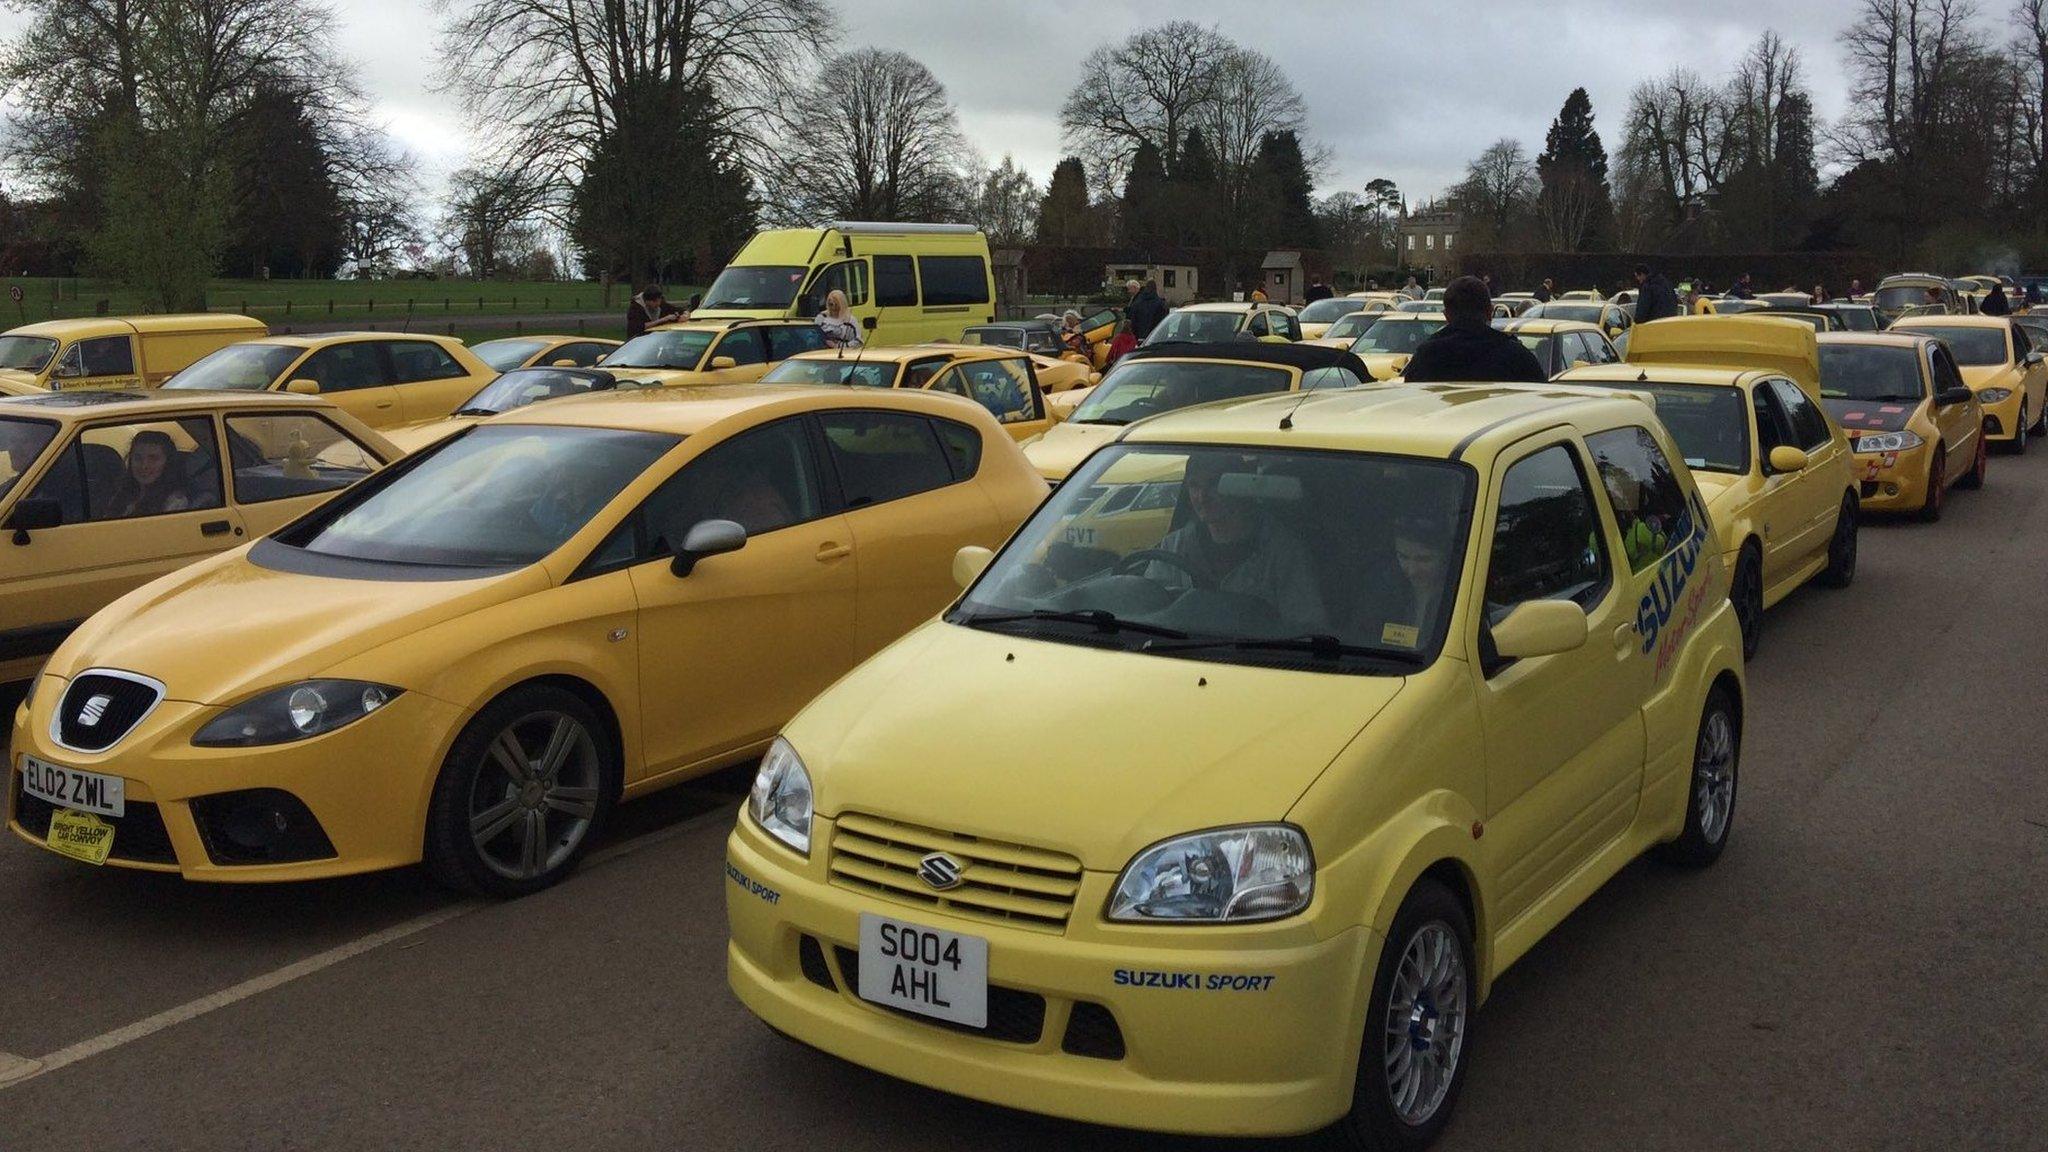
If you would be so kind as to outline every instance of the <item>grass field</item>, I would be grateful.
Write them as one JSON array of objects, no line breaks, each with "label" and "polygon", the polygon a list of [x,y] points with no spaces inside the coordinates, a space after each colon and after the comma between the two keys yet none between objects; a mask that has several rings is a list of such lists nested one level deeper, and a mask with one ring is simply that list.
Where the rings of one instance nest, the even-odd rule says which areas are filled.
[{"label": "grass field", "polygon": [[[443,280],[216,280],[209,283],[206,301],[209,311],[242,312],[279,326],[346,321],[376,321],[379,328],[415,317],[415,330],[437,323],[431,330],[444,331],[447,323],[461,324],[461,317],[622,312],[634,289],[624,284],[613,285],[608,296],[600,283],[571,281],[531,282]],[[140,295],[116,283],[82,278],[4,277],[0,286],[21,291],[22,301],[10,309],[10,300],[0,299],[0,327],[57,318],[89,317],[100,313],[118,315],[157,311]],[[701,288],[680,286],[670,288],[671,298],[684,299]]]}]

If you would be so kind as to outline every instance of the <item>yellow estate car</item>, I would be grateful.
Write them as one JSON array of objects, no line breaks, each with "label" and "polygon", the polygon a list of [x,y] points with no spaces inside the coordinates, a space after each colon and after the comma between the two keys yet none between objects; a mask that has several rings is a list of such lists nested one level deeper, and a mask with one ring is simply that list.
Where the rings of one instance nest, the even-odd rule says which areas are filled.
[{"label": "yellow estate car", "polygon": [[774,365],[797,354],[825,349],[824,335],[814,321],[775,319],[684,320],[656,326],[608,354],[601,366],[622,381],[630,379],[663,386],[744,383],[760,380]]},{"label": "yellow estate car", "polygon": [[1274,344],[1243,341],[1226,343],[1184,343],[1150,344],[1125,355],[1062,422],[1025,446],[1026,455],[1038,472],[1049,481],[1059,483],[1087,456],[1136,421],[1183,408],[1266,393],[1355,387],[1370,380],[1364,364],[1348,351],[1306,343]]},{"label": "yellow estate car", "polygon": [[1745,658],[1755,655],[1765,610],[1811,579],[1833,589],[1850,585],[1856,566],[1859,497],[1850,444],[1825,413],[1821,403],[1819,357],[1814,331],[1797,321],[1748,317],[1684,317],[1657,321],[1634,330],[1626,363],[1569,370],[1557,379],[1561,383],[1609,387],[1650,394],[1706,500],[1718,550],[1733,579],[1729,590],[1744,637]]},{"label": "yellow estate car", "polygon": [[1300,322],[1291,310],[1280,305],[1244,302],[1215,302],[1186,305],[1173,309],[1146,339],[1145,344],[1192,342],[1225,342],[1246,338],[1275,343],[1302,340]]},{"label": "yellow estate car", "polygon": [[1900,273],[1883,278],[1870,299],[1886,328],[1902,319],[1915,316],[1961,314],[1967,311],[1967,304],[1958,293],[1953,283],[1944,277],[1926,273]]},{"label": "yellow estate car", "polygon": [[270,337],[229,345],[197,361],[162,385],[167,390],[271,391],[321,396],[370,427],[382,429],[446,417],[498,373],[455,338],[430,335],[360,332]]},{"label": "yellow estate car", "polygon": [[2031,436],[2048,432],[2048,354],[2035,347],[2027,329],[2001,316],[1926,315],[1901,318],[1888,331],[1936,337],[1946,342],[1965,383],[1974,390],[1983,409],[1986,434],[1991,443],[2023,454]]},{"label": "yellow estate car", "polygon": [[1977,490],[1985,481],[1988,459],[1983,412],[1975,393],[1966,385],[1945,342],[1904,329],[1890,333],[1827,333],[1819,337],[1823,407],[1851,438],[1862,508],[1881,511],[1914,511],[1927,521],[1939,520],[1949,484]]},{"label": "yellow estate car", "polygon": [[1399,376],[1416,348],[1445,325],[1447,318],[1439,311],[1427,312],[1391,312],[1375,318],[1349,346],[1349,350],[1362,361],[1372,381],[1386,381]]},{"label": "yellow estate car", "polygon": [[530,367],[590,367],[598,364],[621,345],[620,341],[602,338],[560,335],[533,335],[505,338],[483,342],[471,346],[472,353],[495,370],[503,372]]},{"label": "yellow estate car", "polygon": [[1623,358],[1599,326],[1581,321],[1535,318],[1494,320],[1494,327],[1513,335],[1535,356],[1547,375],[1554,377],[1571,368],[1616,363]]},{"label": "yellow estate car", "polygon": [[1087,371],[1082,365],[1032,355],[1013,348],[997,346],[923,345],[908,347],[805,353],[779,365],[764,378],[763,383],[809,385],[841,385],[850,387],[919,389],[961,397],[975,402],[988,411],[1016,441],[1029,440],[1052,427],[1058,418],[1049,406],[1040,373],[1048,368]]},{"label": "yellow estate car", "polygon": [[0,400],[0,528],[12,541],[0,549],[0,684],[26,679],[83,620],[129,591],[186,564],[262,536],[309,511],[332,494],[399,457],[398,448],[325,401],[290,395],[149,391],[128,393],[95,391]]},{"label": "yellow estate car", "polygon": [[964,545],[998,545],[1047,491],[994,421],[970,404],[903,391],[749,386],[619,391],[535,405],[485,422],[380,474],[276,534],[143,587],[86,621],[54,654],[14,721],[11,828],[29,841],[97,861],[218,881],[273,881],[340,875],[421,862],[447,884],[510,896],[551,884],[573,866],[615,803],[757,755],[806,699],[949,602],[954,553]]},{"label": "yellow estate car", "polygon": [[[1503,971],[1645,849],[1690,866],[1715,861],[1731,837],[1744,706],[1741,642],[1700,494],[1644,401],[1510,386],[1376,387],[1217,404],[1145,421],[1090,458],[996,555],[963,553],[964,598],[813,700],[773,743],[727,846],[728,980],[744,1004],[779,1032],[877,1071],[986,1101],[1100,1124],[1229,1136],[1296,1134],[1334,1124],[1354,1147],[1419,1148],[1448,1124],[1475,1042],[1473,1014]],[[1171,509],[1147,537],[1076,546],[1103,488],[1167,482]],[[1062,723],[1020,706],[1050,683],[1062,685]],[[1648,529],[1662,544],[1632,557],[1625,541]]]}]

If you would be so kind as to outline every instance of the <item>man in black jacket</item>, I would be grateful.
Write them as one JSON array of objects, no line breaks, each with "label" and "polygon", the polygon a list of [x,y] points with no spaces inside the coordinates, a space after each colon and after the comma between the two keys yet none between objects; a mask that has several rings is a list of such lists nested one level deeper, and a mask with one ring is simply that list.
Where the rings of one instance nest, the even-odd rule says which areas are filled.
[{"label": "man in black jacket", "polygon": [[1634,317],[1636,324],[1681,315],[1676,294],[1668,280],[1660,273],[1653,273],[1647,266],[1639,264],[1634,268],[1634,278],[1638,288]]},{"label": "man in black jacket", "polygon": [[1126,314],[1132,333],[1140,342],[1144,341],[1166,316],[1169,310],[1165,301],[1158,295],[1155,282],[1148,279],[1127,304]]},{"label": "man in black jacket", "polygon": [[1548,379],[1536,356],[1514,336],[1491,327],[1492,302],[1482,280],[1464,275],[1448,284],[1442,303],[1447,322],[1440,331],[1421,342],[1407,363],[1402,378],[1408,383],[1471,382],[1543,382]]},{"label": "man in black jacket", "polygon": [[644,334],[651,325],[681,318],[678,310],[664,298],[664,289],[659,284],[650,284],[630,300],[625,322],[626,338],[630,340]]}]

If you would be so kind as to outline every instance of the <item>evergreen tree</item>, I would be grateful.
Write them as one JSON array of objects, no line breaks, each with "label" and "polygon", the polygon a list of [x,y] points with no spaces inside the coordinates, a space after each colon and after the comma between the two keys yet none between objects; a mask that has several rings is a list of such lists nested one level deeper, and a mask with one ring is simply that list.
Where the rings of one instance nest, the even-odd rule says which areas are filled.
[{"label": "evergreen tree", "polygon": [[1778,104],[1773,176],[1778,183],[1776,201],[1777,215],[1772,243],[1782,249],[1803,247],[1818,197],[1818,179],[1815,149],[1812,101],[1806,93],[1796,90],[1783,95]]},{"label": "evergreen tree", "polygon": [[1217,206],[1220,202],[1221,186],[1218,165],[1200,130],[1189,130],[1168,173],[1169,190],[1163,224],[1163,239],[1179,246],[1205,246],[1215,243],[1217,235]]},{"label": "evergreen tree", "polygon": [[616,130],[595,148],[574,195],[571,235],[591,269],[608,269],[636,282],[656,278],[686,282],[714,269],[753,233],[757,214],[744,168],[721,133],[722,112],[713,96],[698,87],[657,79],[639,86],[621,110]]},{"label": "evergreen tree", "polygon": [[1080,158],[1066,157],[1055,166],[1040,207],[1036,236],[1039,243],[1062,245],[1088,244],[1094,237],[1093,211],[1090,205],[1086,173]]},{"label": "evergreen tree", "polygon": [[240,156],[232,168],[232,189],[222,270],[235,276],[271,275],[282,278],[332,275],[339,265],[346,240],[343,208],[319,130],[299,95],[283,86],[264,84],[235,119],[232,138]]},{"label": "evergreen tree", "polygon": [[1149,141],[1143,141],[1135,149],[1125,182],[1119,222],[1120,243],[1130,246],[1148,248],[1163,241],[1169,223],[1165,216],[1171,211],[1165,167],[1158,151]]},{"label": "evergreen tree", "polygon": [[1545,146],[1536,163],[1539,181],[1538,210],[1550,243],[1561,251],[1583,251],[1605,242],[1610,233],[1613,213],[1606,152],[1595,126],[1588,92],[1581,86],[1570,93],[1548,131]]},{"label": "evergreen tree", "polygon": [[1264,228],[1252,233],[1253,238],[1264,244],[1313,248],[1320,246],[1320,231],[1313,204],[1313,185],[1297,135],[1292,129],[1262,135],[1255,165],[1253,186]]}]

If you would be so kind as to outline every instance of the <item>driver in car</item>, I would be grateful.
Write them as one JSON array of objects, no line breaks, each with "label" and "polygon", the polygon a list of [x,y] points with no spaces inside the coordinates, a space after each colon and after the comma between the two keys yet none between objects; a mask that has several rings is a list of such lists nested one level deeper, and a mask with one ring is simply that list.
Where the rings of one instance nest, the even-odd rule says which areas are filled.
[{"label": "driver in car", "polygon": [[1305,547],[1293,533],[1274,519],[1256,500],[1223,492],[1225,476],[1253,477],[1250,462],[1227,454],[1211,453],[1191,457],[1182,483],[1194,518],[1162,538],[1156,549],[1179,557],[1183,565],[1160,560],[1150,561],[1143,574],[1149,579],[1183,586],[1191,580],[1196,587],[1255,597],[1270,604],[1286,626],[1303,632],[1327,629],[1326,609]]}]

